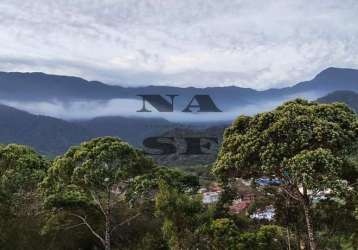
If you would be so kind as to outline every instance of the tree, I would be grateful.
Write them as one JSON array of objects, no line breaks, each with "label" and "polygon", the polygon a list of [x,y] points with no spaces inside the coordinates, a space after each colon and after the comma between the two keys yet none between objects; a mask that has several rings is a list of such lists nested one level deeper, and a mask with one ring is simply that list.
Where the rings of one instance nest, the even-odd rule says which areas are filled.
[{"label": "tree", "polygon": [[217,250],[222,249],[235,250],[239,248],[239,243],[238,245],[239,237],[239,230],[235,224],[231,219],[225,218],[221,218],[212,221],[209,227],[210,242],[212,249]]},{"label": "tree", "polygon": [[45,159],[30,148],[22,145],[11,144],[9,145],[0,147],[0,191],[2,194],[2,198],[7,198],[14,210],[19,211],[19,207],[25,206],[21,202],[31,201],[36,193],[37,187],[45,176],[48,167],[48,163]]},{"label": "tree", "polygon": [[150,172],[136,177],[133,181],[133,185],[131,185],[130,193],[130,197],[134,199],[141,197],[145,197],[150,200],[153,200],[160,188],[158,184],[162,183],[176,189],[177,191],[187,193],[195,193],[199,187],[199,179],[198,177],[173,168],[169,168],[160,166],[155,168]]},{"label": "tree", "polygon": [[170,249],[198,249],[199,243],[200,245],[201,227],[206,223],[211,221],[207,218],[210,217],[207,210],[202,203],[200,197],[181,192],[176,188],[162,181],[159,183],[159,191],[157,194],[155,199],[156,211],[156,216],[163,218],[163,223],[162,230],[165,238],[167,239]]},{"label": "tree", "polygon": [[256,233],[256,238],[257,250],[275,250],[286,249],[287,247],[286,243],[285,243],[283,231],[281,227],[274,225],[264,225],[266,226],[261,226],[259,230]]},{"label": "tree", "polygon": [[31,246],[26,245],[29,241],[33,243],[41,241],[41,236],[36,230],[40,228],[38,216],[40,213],[40,201],[38,191],[38,185],[44,178],[49,165],[48,161],[34,151],[30,148],[22,145],[11,144],[7,145],[0,145],[0,212],[1,216],[0,227],[0,249],[32,249]]},{"label": "tree", "polygon": [[311,212],[312,199],[322,192],[337,192],[346,187],[348,182],[342,178],[347,156],[352,149],[358,138],[358,120],[356,114],[343,104],[319,104],[298,99],[298,100],[288,102],[270,112],[261,113],[253,117],[241,116],[226,130],[223,144],[214,168],[214,173],[222,179],[235,177],[254,178],[265,176],[273,178],[279,178],[281,182],[279,189],[292,199],[298,201],[304,213],[309,241],[310,250],[316,249],[316,245],[312,223]]},{"label": "tree", "polygon": [[[123,221],[119,222],[114,221],[116,208],[124,203],[128,204],[128,191],[133,181],[136,177],[149,172],[154,168],[154,164],[150,159],[146,158],[142,152],[135,149],[119,139],[108,137],[104,137],[95,139],[72,148],[64,155],[55,159],[48,172],[48,175],[42,184],[42,188],[45,199],[45,205],[50,208],[55,208],[66,213],[66,215],[77,219],[79,223],[75,225],[68,225],[67,228],[72,228],[80,226],[86,226],[89,230],[100,242],[106,250],[111,249],[111,235],[119,227],[126,224],[140,216],[140,212],[133,214],[129,214],[127,218]],[[102,218],[102,222],[98,226],[90,217],[94,213],[100,213]],[[102,233],[98,231],[102,228]]]},{"label": "tree", "polygon": [[[291,249],[301,249],[301,246],[305,245],[302,235],[304,235],[306,230],[305,229],[305,224],[303,212],[298,201],[292,199],[285,193],[272,189],[273,193],[271,193],[272,200],[275,210],[275,222],[281,226],[286,227],[287,243]],[[295,241],[296,245],[293,244]]]}]

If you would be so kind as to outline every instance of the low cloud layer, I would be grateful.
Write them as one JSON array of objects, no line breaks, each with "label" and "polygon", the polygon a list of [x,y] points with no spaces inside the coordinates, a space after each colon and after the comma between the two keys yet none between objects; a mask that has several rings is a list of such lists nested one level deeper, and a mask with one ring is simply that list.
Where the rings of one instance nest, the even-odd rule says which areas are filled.
[{"label": "low cloud layer", "polygon": [[263,0],[246,1],[242,0],[114,0],[75,0],[39,0],[35,1],[4,0],[0,1],[0,71],[33,71],[80,76],[90,80],[101,80],[108,83],[129,86],[153,84],[184,86],[201,86],[235,85],[260,89],[285,86],[311,78],[320,71],[329,66],[358,68],[358,2],[354,0],[317,0],[309,1]]},{"label": "low cloud layer", "polygon": [[231,121],[240,115],[253,115],[259,112],[270,111],[285,101],[301,97],[310,100],[315,100],[320,96],[316,93],[312,92],[306,92],[284,97],[278,100],[260,101],[254,104],[235,106],[229,109],[221,110],[224,112],[190,113],[182,112],[179,109],[174,112],[159,112],[147,102],[146,108],[153,112],[136,112],[142,108],[142,100],[138,99],[114,99],[107,101],[80,101],[62,102],[58,101],[46,102],[20,101],[9,101],[1,100],[0,103],[6,105],[34,114],[54,117],[66,120],[85,120],[98,117],[109,116],[134,117],[153,118],[162,118],[174,122],[220,122]]}]

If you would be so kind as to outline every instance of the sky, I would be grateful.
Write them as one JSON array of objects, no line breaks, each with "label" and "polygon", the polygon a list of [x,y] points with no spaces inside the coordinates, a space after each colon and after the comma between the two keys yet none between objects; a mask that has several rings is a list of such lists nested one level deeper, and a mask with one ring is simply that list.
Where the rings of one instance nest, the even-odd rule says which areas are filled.
[{"label": "sky", "polygon": [[258,89],[278,88],[292,85],[298,82],[311,79],[318,73],[328,67],[358,68],[358,1],[354,0],[206,0],[30,0],[0,0],[0,71],[42,72],[54,74],[79,76],[89,80],[97,80],[110,84],[126,86],[155,85],[188,86],[200,87],[233,85]]}]

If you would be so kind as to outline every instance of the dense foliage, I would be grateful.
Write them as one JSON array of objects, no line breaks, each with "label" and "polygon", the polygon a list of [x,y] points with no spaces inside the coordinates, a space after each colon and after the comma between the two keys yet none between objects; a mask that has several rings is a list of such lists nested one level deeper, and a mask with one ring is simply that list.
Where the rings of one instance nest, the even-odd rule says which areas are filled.
[{"label": "dense foliage", "polygon": [[[91,140],[71,148],[63,155],[49,161],[28,147],[19,145],[0,145],[0,249],[8,250],[117,249],[143,249],[258,250],[303,249],[356,250],[358,245],[358,158],[357,153],[358,125],[357,116],[343,104],[320,104],[297,100],[285,104],[270,112],[262,113],[252,117],[240,116],[226,132],[222,148],[215,166],[195,166],[183,168],[170,168],[157,165],[143,153],[118,138],[106,137]],[[253,193],[256,197],[247,208],[237,213],[231,212],[230,207],[244,193]],[[208,204],[204,202],[200,189],[222,189],[219,201]],[[251,216],[257,212],[268,208],[274,208],[275,213],[273,219],[259,219]],[[263,177],[277,180],[267,185],[259,185],[257,180]]]},{"label": "dense foliage", "polygon": [[358,120],[356,114],[343,104],[324,104],[312,103],[302,100],[295,100],[284,104],[273,111],[259,114],[253,117],[240,116],[226,132],[222,148],[215,166],[214,171],[225,183],[234,178],[257,178],[265,176],[274,179],[278,179],[280,183],[278,187],[279,191],[287,195],[287,199],[297,201],[304,213],[310,249],[316,249],[316,245],[312,217],[313,200],[328,196],[337,195],[337,197],[347,192],[351,192],[355,187],[343,174],[349,167],[349,156],[355,149],[358,139]]}]

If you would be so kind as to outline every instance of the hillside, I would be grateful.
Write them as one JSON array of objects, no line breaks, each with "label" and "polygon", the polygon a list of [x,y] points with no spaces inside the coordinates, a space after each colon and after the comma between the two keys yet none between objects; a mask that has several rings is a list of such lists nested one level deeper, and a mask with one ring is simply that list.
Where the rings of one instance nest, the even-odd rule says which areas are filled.
[{"label": "hillside", "polygon": [[53,156],[62,153],[71,146],[79,143],[92,137],[90,133],[83,128],[75,124],[55,118],[45,116],[35,115],[9,107],[0,104],[0,143],[6,144],[9,143],[14,143],[30,145],[43,154]]},{"label": "hillside", "polygon": [[[113,98],[131,97],[137,94],[174,94],[184,95],[178,97],[179,104],[187,102],[196,94],[206,93],[212,95],[217,102],[233,108],[275,101],[277,102],[296,97],[301,93],[305,97],[305,93],[320,92],[318,102],[334,102],[338,101],[347,103],[353,110],[358,111],[358,94],[353,90],[358,91],[358,70],[330,68],[318,74],[313,80],[297,84],[291,88],[275,89],[260,91],[236,87],[199,88],[181,88],[161,86],[153,86],[134,88],[124,88],[116,86],[111,86],[98,82],[89,82],[80,78],[49,75],[41,73],[0,73],[0,100],[21,100],[42,101],[53,98],[66,102],[70,100],[84,99],[89,100],[98,99],[109,100]],[[185,124],[171,122],[161,118],[152,118],[113,116],[97,117],[86,120],[67,121],[43,115],[36,115],[0,104],[0,143],[17,143],[30,145],[42,153],[51,156],[61,154],[71,146],[94,137],[105,136],[114,136],[119,137],[140,148],[144,139],[151,136],[169,136],[179,138],[176,143],[179,150],[176,154],[165,156],[157,156],[156,159],[163,164],[185,164],[210,163],[215,157],[215,148],[210,150],[210,154],[202,156],[198,155],[184,156],[178,152],[186,151],[182,138],[200,136],[214,136],[221,140],[226,122],[222,121],[204,122],[193,125],[190,120],[185,120]],[[330,90],[337,90],[325,96]],[[263,104],[260,108],[266,108]]]},{"label": "hillside", "polygon": [[128,118],[122,117],[102,117],[86,121],[76,121],[71,122],[46,116],[35,115],[13,108],[4,105],[0,105],[0,143],[4,144],[13,143],[24,144],[29,145],[45,155],[52,156],[64,153],[70,146],[76,145],[86,140],[97,137],[104,136],[112,136],[119,137],[137,147],[141,146],[142,141],[145,137],[160,134],[176,125],[161,119]]},{"label": "hillside", "polygon": [[336,91],[318,99],[317,101],[323,103],[343,102],[344,103],[346,104],[356,112],[358,113],[358,93],[351,91]]},{"label": "hillside", "polygon": [[[219,126],[218,125],[204,129],[200,129],[193,127],[182,127],[173,129],[166,132],[160,135],[160,137],[170,137],[174,138],[174,144],[176,148],[176,153],[168,155],[153,155],[154,159],[159,163],[163,165],[178,166],[190,166],[206,164],[210,164],[214,162],[217,156],[218,151],[222,140],[224,131],[227,126],[223,125]],[[188,143],[185,139],[191,139],[193,138],[200,139],[201,145],[200,150],[202,154],[187,154],[188,148]],[[216,139],[218,143],[216,143],[211,139],[205,139],[209,137],[210,138]],[[145,150],[149,152],[153,152],[150,148]]]},{"label": "hillside", "polygon": [[174,94],[179,95],[176,99],[176,106],[178,110],[183,109],[195,94],[206,94],[211,96],[215,102],[222,110],[227,111],[249,105],[260,105],[265,106],[266,101],[279,103],[292,98],[299,97],[315,99],[337,90],[343,90],[358,91],[358,70],[353,69],[329,68],[319,73],[311,80],[299,83],[291,87],[279,89],[270,89],[263,91],[259,91],[252,89],[233,86],[221,87],[199,88],[192,87],[184,88],[164,86],[157,86],[135,87],[128,88],[117,86],[107,85],[97,81],[88,81],[78,77],[51,75],[39,73],[0,72],[0,100],[15,101],[42,101],[42,102],[55,100],[59,102],[67,102],[77,100],[109,100],[118,98],[135,99],[139,99],[138,95],[147,94],[155,94],[159,95]]},{"label": "hillside", "polygon": [[95,81],[87,81],[81,78],[68,76],[50,75],[38,72],[32,73],[6,72],[0,72],[0,98],[8,100],[29,100],[33,101],[38,100],[51,100],[55,99],[64,101],[74,99],[109,99],[122,96],[121,95],[123,88],[119,87],[114,87]]},{"label": "hillside", "polygon": [[80,121],[73,122],[90,132],[93,137],[112,136],[117,136],[137,147],[141,147],[143,140],[147,137],[151,136],[155,136],[173,128],[179,125],[171,123],[164,119],[154,118],[126,117],[112,116],[114,117],[98,117],[90,120]]}]

